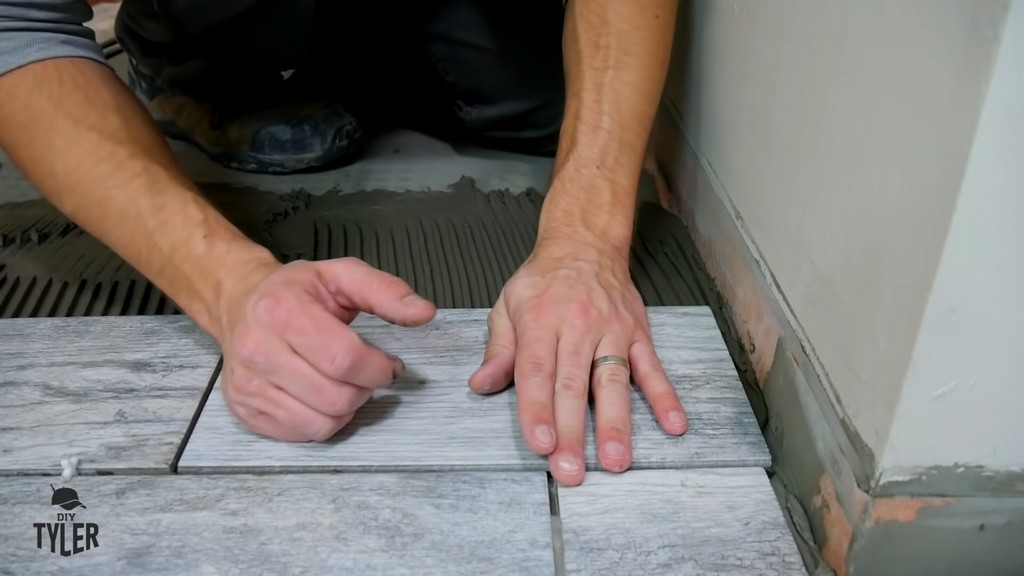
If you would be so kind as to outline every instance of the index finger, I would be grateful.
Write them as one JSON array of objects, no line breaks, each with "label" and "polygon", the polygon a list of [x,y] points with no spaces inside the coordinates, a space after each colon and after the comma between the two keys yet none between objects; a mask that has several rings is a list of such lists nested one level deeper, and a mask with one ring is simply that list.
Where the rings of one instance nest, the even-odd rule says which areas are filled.
[{"label": "index finger", "polygon": [[305,298],[299,301],[303,304],[288,318],[282,331],[283,339],[296,353],[329,379],[371,389],[381,388],[388,385],[405,370],[401,359],[387,354],[365,342],[359,335],[346,324],[329,313],[314,298]]},{"label": "index finger", "polygon": [[516,350],[514,376],[520,423],[525,440],[532,450],[541,455],[548,455],[555,449],[557,439],[554,424],[553,396],[556,371],[556,351],[557,347],[556,330],[538,323],[524,326],[516,326]]}]

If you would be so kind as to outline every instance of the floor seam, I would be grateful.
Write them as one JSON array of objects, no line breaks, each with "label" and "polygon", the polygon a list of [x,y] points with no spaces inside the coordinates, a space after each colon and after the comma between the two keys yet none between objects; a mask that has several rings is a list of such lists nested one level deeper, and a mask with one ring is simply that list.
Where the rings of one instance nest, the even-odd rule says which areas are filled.
[{"label": "floor seam", "polygon": [[565,576],[566,570],[564,552],[564,543],[558,496],[558,490],[557,483],[548,471],[546,475],[548,486],[548,493],[550,509],[553,557],[554,563],[554,572],[555,576]]},{"label": "floor seam", "polygon": [[178,474],[178,465],[188,443],[208,400],[223,367],[223,356],[221,356],[212,373],[189,423],[170,465],[170,474]]}]

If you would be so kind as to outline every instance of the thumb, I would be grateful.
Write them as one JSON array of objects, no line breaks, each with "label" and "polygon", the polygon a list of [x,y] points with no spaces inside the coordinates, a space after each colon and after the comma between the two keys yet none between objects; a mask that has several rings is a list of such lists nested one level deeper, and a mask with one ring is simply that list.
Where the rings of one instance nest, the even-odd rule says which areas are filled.
[{"label": "thumb", "polygon": [[503,302],[499,301],[488,317],[488,327],[489,337],[482,364],[469,379],[469,386],[473,391],[482,394],[496,392],[505,388],[513,381],[516,346],[515,330],[508,315]]},{"label": "thumb", "polygon": [[436,312],[436,308],[432,303],[416,294],[408,284],[398,277],[372,267],[364,261],[354,258],[341,258],[314,263],[324,285],[340,306],[373,314],[391,323],[406,326],[420,326],[432,320]]}]

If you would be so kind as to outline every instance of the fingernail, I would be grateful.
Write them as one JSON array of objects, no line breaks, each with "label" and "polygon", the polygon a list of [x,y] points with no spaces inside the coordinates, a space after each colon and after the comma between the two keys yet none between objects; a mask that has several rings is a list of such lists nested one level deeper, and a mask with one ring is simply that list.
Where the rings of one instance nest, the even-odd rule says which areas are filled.
[{"label": "fingernail", "polygon": [[387,354],[388,358],[394,363],[393,378],[398,378],[403,374],[405,370],[405,366],[403,361],[399,358],[391,354]]},{"label": "fingernail", "polygon": [[684,414],[676,411],[669,413],[668,418],[669,422],[674,425],[680,426],[686,423],[686,418]]},{"label": "fingernail", "polygon": [[604,452],[607,457],[618,459],[625,458],[627,454],[625,446],[617,442],[608,442],[604,447]]},{"label": "fingernail", "polygon": [[540,426],[535,429],[535,437],[538,443],[543,447],[551,447],[555,442],[555,438],[554,431],[548,426]]},{"label": "fingernail", "polygon": [[411,307],[420,305],[423,301],[422,297],[415,293],[412,293],[403,298],[402,303],[404,306]]},{"label": "fingernail", "polygon": [[563,456],[559,458],[558,467],[564,472],[574,474],[580,470],[580,465],[577,460],[569,456]]}]

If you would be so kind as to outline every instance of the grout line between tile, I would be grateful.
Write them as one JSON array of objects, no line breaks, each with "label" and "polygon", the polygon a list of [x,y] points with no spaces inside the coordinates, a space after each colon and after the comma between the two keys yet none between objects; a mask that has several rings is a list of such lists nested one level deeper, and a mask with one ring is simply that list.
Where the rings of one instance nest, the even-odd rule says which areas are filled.
[{"label": "grout line between tile", "polygon": [[547,472],[548,492],[551,517],[552,543],[555,576],[565,576],[566,572],[564,552],[564,546],[557,485],[550,472]]},{"label": "grout line between tile", "polygon": [[218,361],[210,377],[207,385],[203,393],[175,454],[170,466],[170,470],[171,474],[178,474],[178,464],[189,441],[211,393],[223,367],[223,356],[221,356]]}]

